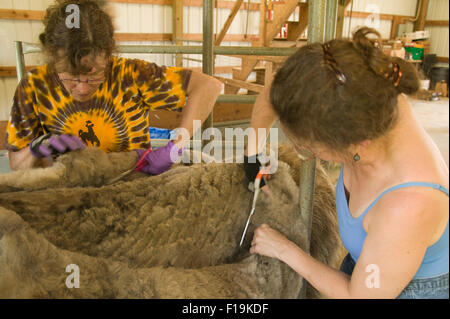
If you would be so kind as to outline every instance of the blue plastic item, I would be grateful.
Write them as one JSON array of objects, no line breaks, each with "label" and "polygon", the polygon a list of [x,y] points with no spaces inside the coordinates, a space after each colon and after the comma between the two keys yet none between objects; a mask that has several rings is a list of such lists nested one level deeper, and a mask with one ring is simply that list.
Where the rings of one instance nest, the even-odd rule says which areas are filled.
[{"label": "blue plastic item", "polygon": [[174,135],[175,137],[175,132],[168,129],[159,128],[155,127],[150,127],[149,130],[151,139],[173,139]]}]

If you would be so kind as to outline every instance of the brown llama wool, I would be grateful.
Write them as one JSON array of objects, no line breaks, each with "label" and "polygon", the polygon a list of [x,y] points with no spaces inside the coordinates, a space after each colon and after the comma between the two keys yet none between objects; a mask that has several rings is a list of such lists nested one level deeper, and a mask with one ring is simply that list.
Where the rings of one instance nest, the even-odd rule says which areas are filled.
[{"label": "brown llama wool", "polygon": [[[112,178],[133,166],[136,160],[135,152],[106,154],[96,148],[73,152],[63,156],[50,168],[29,170],[0,175],[0,298],[297,298],[302,284],[302,278],[285,264],[275,259],[249,254],[249,247],[255,228],[262,223],[267,223],[284,234],[301,247],[305,246],[306,230],[300,219],[298,196],[298,174],[300,162],[290,145],[279,149],[279,168],[270,181],[271,195],[261,194],[242,248],[238,244],[250,209],[252,194],[245,186],[243,164],[198,164],[190,166],[176,165],[166,173],[156,176],[134,173],[123,180],[111,185],[103,186]],[[335,268],[340,257],[341,249],[337,228],[333,188],[323,171],[318,169],[316,179],[311,249],[312,256]],[[71,273],[65,271],[68,265],[78,265],[80,288],[68,288],[65,281]],[[318,292],[308,286],[308,297],[319,297]]]}]

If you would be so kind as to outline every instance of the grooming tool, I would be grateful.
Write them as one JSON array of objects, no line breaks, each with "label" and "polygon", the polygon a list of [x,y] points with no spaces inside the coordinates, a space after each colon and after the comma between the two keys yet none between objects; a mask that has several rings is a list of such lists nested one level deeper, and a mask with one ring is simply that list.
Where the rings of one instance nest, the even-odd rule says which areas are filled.
[{"label": "grooming tool", "polygon": [[[262,172],[264,171],[260,170],[257,175],[255,179],[255,181],[253,185],[254,191],[253,201],[251,211],[248,217],[239,245],[242,246],[243,241],[245,237],[249,224],[251,218],[255,211],[256,204],[257,200],[260,190],[260,184],[262,177],[267,176]],[[250,189],[250,184],[249,187]]]},{"label": "grooming tool", "polygon": [[146,164],[146,157],[152,150],[151,146],[142,156],[139,160],[134,167],[122,173],[116,177],[110,180],[106,185],[109,185],[117,182],[130,174],[135,171],[140,171]]}]

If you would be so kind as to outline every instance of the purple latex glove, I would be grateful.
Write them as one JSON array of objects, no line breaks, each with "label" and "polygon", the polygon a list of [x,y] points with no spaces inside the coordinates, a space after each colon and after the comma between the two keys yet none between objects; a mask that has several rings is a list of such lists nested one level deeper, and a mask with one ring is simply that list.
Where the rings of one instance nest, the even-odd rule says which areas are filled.
[{"label": "purple latex glove", "polygon": [[[183,150],[178,148],[171,140],[166,146],[157,149],[153,151],[146,155],[146,164],[140,171],[150,174],[154,175],[158,175],[170,169],[173,164],[182,154]],[[146,150],[138,149],[136,151],[141,159]]]},{"label": "purple latex glove", "polygon": [[33,140],[29,145],[30,151],[32,155],[38,158],[53,156],[56,156],[70,151],[82,149],[86,149],[86,144],[82,140],[75,136],[65,134],[61,135],[53,135],[49,133],[38,137]]}]

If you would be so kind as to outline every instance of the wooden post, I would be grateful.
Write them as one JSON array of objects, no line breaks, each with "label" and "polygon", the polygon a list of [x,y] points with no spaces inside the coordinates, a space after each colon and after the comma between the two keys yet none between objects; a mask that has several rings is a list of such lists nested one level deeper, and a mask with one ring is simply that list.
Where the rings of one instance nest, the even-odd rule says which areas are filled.
[{"label": "wooden post", "polygon": [[401,17],[397,16],[394,16],[392,21],[391,30],[390,39],[395,39],[397,35],[398,27],[398,26],[401,22]]},{"label": "wooden post", "polygon": [[273,78],[274,66],[274,62],[268,61],[266,61],[265,68],[265,77],[264,84],[267,88],[272,82]]},{"label": "wooden post", "polygon": [[270,46],[271,42],[280,30],[281,28],[286,22],[289,17],[294,11],[298,5],[298,0],[285,0],[283,4],[279,2],[279,4],[275,3],[273,7],[273,19],[267,26],[265,32],[265,41],[264,39],[265,46]]},{"label": "wooden post", "polygon": [[343,29],[345,14],[346,9],[349,4],[350,4],[351,0],[339,0],[338,3],[338,9],[336,25],[336,38],[342,38],[343,34]]},{"label": "wooden post", "polygon": [[223,40],[230,26],[241,6],[243,2],[243,0],[237,0],[223,27],[216,40],[215,45],[215,46],[219,46]]},{"label": "wooden post", "polygon": [[[173,35],[172,40],[175,44],[176,45],[182,45],[183,33],[183,0],[173,0]],[[183,65],[183,55],[181,54],[177,54],[176,57],[176,66],[178,67],[182,67]]]},{"label": "wooden post", "polygon": [[266,46],[265,40],[266,30],[266,0],[261,0],[260,7],[260,16],[259,35],[259,41],[258,46]]},{"label": "wooden post", "polygon": [[288,28],[288,41],[297,41],[297,40],[305,30],[307,28],[308,24],[308,3],[299,3],[299,22],[294,22],[292,23],[288,22],[289,27]]},{"label": "wooden post", "polygon": [[[414,31],[422,31],[425,29],[425,25],[427,13],[428,8],[429,0],[422,0],[420,3],[420,7],[417,8],[417,10],[421,10],[417,12],[419,12],[418,18],[414,25]],[[421,0],[417,0],[419,1]]]}]

